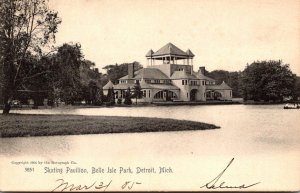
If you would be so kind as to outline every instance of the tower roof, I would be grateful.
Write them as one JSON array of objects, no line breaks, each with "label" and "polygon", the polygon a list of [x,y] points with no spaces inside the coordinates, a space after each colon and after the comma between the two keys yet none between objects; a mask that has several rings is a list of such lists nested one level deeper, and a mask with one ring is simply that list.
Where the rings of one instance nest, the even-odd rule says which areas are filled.
[{"label": "tower roof", "polygon": [[172,43],[168,43],[157,51],[153,53],[153,56],[159,56],[168,55],[183,56],[187,57],[188,55],[183,51],[177,47],[173,44]]}]

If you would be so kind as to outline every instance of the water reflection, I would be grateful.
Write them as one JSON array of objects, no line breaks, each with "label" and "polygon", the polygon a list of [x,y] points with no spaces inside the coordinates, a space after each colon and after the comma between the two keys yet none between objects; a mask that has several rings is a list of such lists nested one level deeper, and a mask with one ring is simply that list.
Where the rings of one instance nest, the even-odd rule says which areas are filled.
[{"label": "water reflection", "polygon": [[217,130],[151,133],[102,134],[98,135],[65,136],[14,138],[0,138],[0,155],[39,155],[44,156],[59,155],[63,156],[68,155],[76,155],[87,156],[91,153],[91,148],[95,148],[94,154],[101,156],[105,150],[109,150],[109,156],[122,157],[122,152],[126,152],[126,158],[132,151],[132,156],[139,155],[168,155],[173,156],[175,151],[177,155],[196,154],[244,154],[269,153],[277,153],[297,150],[300,146],[300,142],[298,136],[300,130],[298,118],[300,114],[300,110],[283,110],[281,105],[248,106],[246,105],[217,105],[213,106],[182,106],[160,107],[145,107],[127,108],[123,107],[107,108],[54,109],[36,110],[18,110],[13,112],[19,113],[38,114],[71,114],[96,116],[100,115],[109,116],[135,116],[169,118],[198,121],[212,123],[222,127]]}]

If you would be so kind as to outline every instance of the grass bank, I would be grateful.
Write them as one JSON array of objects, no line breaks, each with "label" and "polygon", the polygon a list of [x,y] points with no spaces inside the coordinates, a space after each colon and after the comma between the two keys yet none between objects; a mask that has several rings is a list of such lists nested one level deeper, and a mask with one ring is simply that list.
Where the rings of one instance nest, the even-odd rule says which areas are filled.
[{"label": "grass bank", "polygon": [[37,136],[71,135],[88,134],[118,133],[143,132],[173,131],[192,130],[203,130],[221,128],[212,124],[208,124],[199,122],[156,118],[132,117],[102,116],[91,116],[69,115],[32,115],[13,114],[9,115],[0,115],[0,137],[14,137]]}]

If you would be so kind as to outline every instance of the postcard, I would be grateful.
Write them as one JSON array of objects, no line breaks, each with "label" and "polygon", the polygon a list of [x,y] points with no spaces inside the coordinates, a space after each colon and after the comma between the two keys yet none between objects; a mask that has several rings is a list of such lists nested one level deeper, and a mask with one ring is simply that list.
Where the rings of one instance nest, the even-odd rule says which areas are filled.
[{"label": "postcard", "polygon": [[300,43],[300,1],[294,0],[282,1],[188,0],[118,1],[96,0],[28,0],[20,1],[2,0],[0,4],[0,87],[1,114],[0,119],[0,191],[93,192],[128,191],[300,191],[300,119]]}]

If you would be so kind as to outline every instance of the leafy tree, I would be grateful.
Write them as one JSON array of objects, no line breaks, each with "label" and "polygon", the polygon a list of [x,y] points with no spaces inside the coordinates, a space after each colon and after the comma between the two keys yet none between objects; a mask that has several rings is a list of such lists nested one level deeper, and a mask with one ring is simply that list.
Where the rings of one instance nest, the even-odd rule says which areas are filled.
[{"label": "leafy tree", "polygon": [[68,104],[73,104],[77,100],[82,100],[82,93],[80,73],[80,69],[83,57],[81,50],[81,45],[77,44],[64,44],[58,48],[57,53],[53,55],[50,70],[51,68],[51,73],[49,76],[49,81],[51,86],[51,90],[56,93],[55,100],[61,99]]},{"label": "leafy tree", "polygon": [[83,96],[83,100],[86,100],[88,104],[95,104],[97,100],[98,101],[97,103],[99,106],[99,100],[102,101],[102,97],[101,100],[98,97],[97,99],[99,93],[99,89],[101,89],[103,84],[102,78],[102,74],[100,73],[99,72],[98,68],[95,68],[95,63],[91,61],[85,59],[81,61],[80,72],[80,82],[82,86]]},{"label": "leafy tree", "polygon": [[253,100],[257,101],[261,100],[268,101],[272,100],[273,101],[279,100],[282,101],[285,96],[293,96],[293,90],[296,78],[295,74],[293,74],[289,68],[289,64],[283,64],[281,60],[277,61],[270,60],[272,61],[260,61],[254,62],[246,67],[242,74],[241,78],[243,95],[244,100]]},{"label": "leafy tree", "polygon": [[[127,75],[128,73],[128,63],[124,63],[122,64],[108,65],[103,68],[104,69],[107,71],[107,80],[111,80],[114,84],[120,78]],[[134,71],[138,70],[142,68],[142,65],[138,62],[134,61]]]},{"label": "leafy tree", "polygon": [[106,101],[108,105],[114,105],[115,103],[115,96],[114,89],[113,88],[109,88],[108,91],[106,98]]},{"label": "leafy tree", "polygon": [[0,5],[0,64],[2,76],[2,90],[4,106],[3,114],[8,114],[11,107],[11,101],[14,99],[24,80],[30,79],[46,73],[48,72],[39,72],[33,76],[33,74],[27,75],[20,73],[22,69],[27,68],[24,63],[26,58],[29,54],[41,57],[43,54],[47,45],[49,50],[49,44],[54,40],[58,25],[61,23],[61,19],[58,17],[58,13],[48,9],[47,2],[44,0],[1,0]]},{"label": "leafy tree", "polygon": [[110,104],[113,105],[115,104],[115,95],[114,88],[111,88],[111,94],[109,100]]},{"label": "leafy tree", "polygon": [[99,106],[103,104],[104,98],[103,90],[104,89],[100,88],[96,90],[98,91],[97,92],[95,96],[95,100],[94,104]]},{"label": "leafy tree", "polygon": [[124,95],[125,100],[124,98],[124,104],[129,105],[133,104],[132,103],[131,96],[131,90],[129,86],[128,88],[125,92],[125,97]]},{"label": "leafy tree", "polygon": [[297,75],[296,80],[294,85],[293,98],[295,100],[299,99],[297,98],[300,97],[300,77],[298,76]]},{"label": "leafy tree", "polygon": [[133,89],[133,96],[131,97],[135,97],[136,101],[136,105],[137,104],[137,100],[139,97],[139,99],[143,97],[143,93],[141,89],[141,87],[139,81],[137,81],[134,86]]}]

